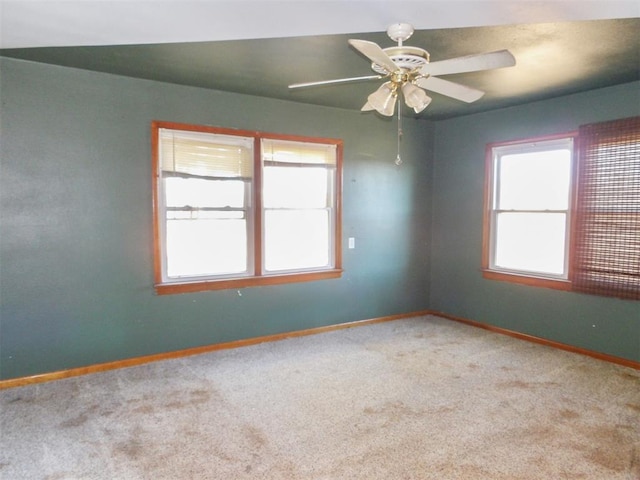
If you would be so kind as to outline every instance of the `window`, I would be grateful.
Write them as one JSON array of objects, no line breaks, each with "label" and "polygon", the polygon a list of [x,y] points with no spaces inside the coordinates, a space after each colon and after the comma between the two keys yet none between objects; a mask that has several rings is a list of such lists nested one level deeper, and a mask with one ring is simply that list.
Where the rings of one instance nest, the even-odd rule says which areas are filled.
[{"label": "window", "polygon": [[511,275],[522,275],[555,281],[564,281],[568,280],[571,185],[573,146],[573,137],[569,135],[558,138],[549,138],[489,146],[487,163],[489,185],[486,234],[488,235],[486,266],[490,271]]},{"label": "window", "polygon": [[[580,127],[579,131],[562,135],[498,144],[487,145],[484,234],[483,245],[483,276],[487,278],[590,293],[640,299],[640,117]],[[577,148],[574,156],[574,140]]]},{"label": "window", "polygon": [[154,187],[155,269],[156,291],[161,294],[314,280],[340,277],[341,271],[340,225],[341,140],[306,138],[199,126],[154,122],[152,128]]}]

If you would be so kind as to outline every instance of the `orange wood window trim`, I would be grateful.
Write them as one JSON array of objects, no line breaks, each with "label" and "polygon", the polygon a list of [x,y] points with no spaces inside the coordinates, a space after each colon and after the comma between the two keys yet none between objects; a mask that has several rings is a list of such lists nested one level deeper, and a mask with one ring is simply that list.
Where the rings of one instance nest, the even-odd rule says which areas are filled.
[{"label": "orange wood window trim", "polygon": [[490,233],[492,204],[493,193],[492,195],[493,177],[493,148],[497,145],[496,143],[486,144],[485,151],[485,167],[484,190],[484,198],[482,244],[482,251],[481,266],[483,270],[488,270],[489,266],[490,248],[490,241],[491,237]]},{"label": "orange wood window trim", "polygon": [[154,279],[156,284],[160,282],[162,277],[161,272],[161,261],[162,255],[160,241],[160,225],[158,219],[158,214],[159,196],[158,185],[160,173],[159,168],[159,130],[162,125],[158,122],[152,122],[151,135],[152,172],[152,205],[153,227],[153,246],[154,268]]},{"label": "orange wood window trim", "polygon": [[[343,141],[339,139],[272,133],[208,126],[159,121],[151,121],[152,180],[154,252],[154,277],[156,293],[160,295],[271,285],[321,280],[342,277],[342,179]],[[253,256],[254,276],[205,281],[192,280],[179,283],[162,282],[162,263],[161,226],[158,213],[160,200],[158,184],[160,178],[158,141],[160,128],[225,135],[249,137],[254,139],[254,172],[252,186],[253,204]],[[262,257],[263,253],[262,238],[262,172],[261,143],[262,139],[270,139],[308,143],[336,145],[336,155],[335,202],[334,209],[335,218],[334,247],[334,265],[332,269],[287,273],[279,275],[265,275],[262,271]]]},{"label": "orange wood window trim", "polygon": [[516,274],[487,269],[483,269],[482,274],[484,279],[502,281],[537,287],[549,288],[568,291],[572,289],[571,282],[567,280],[553,279],[520,274]]},{"label": "orange wood window trim", "polygon": [[254,270],[254,275],[258,276],[262,275],[262,230],[263,226],[262,203],[262,185],[261,152],[261,138],[256,136],[254,140],[254,178],[252,186],[253,216],[253,246],[252,246],[254,258],[253,266]]},{"label": "orange wood window trim", "polygon": [[[491,240],[491,215],[492,211],[494,166],[493,157],[494,148],[502,146],[534,144],[536,143],[570,138],[574,139],[574,146],[571,177],[572,193],[569,208],[571,216],[571,229],[573,229],[576,193],[574,188],[576,179],[577,165],[577,155],[575,141],[579,131],[573,131],[569,132],[501,142],[488,143],[485,148],[484,208],[483,215],[482,249],[481,266],[483,278],[493,280],[503,281],[525,285],[563,290],[572,290],[571,280],[554,279],[539,277],[534,275],[518,274],[501,271],[490,268]],[[573,249],[573,237],[570,233],[569,248],[569,256],[571,257]],[[569,270],[569,279],[571,274],[571,270]],[[571,261],[568,268],[571,269]]]},{"label": "orange wood window trim", "polygon": [[329,279],[340,278],[342,274],[342,269],[332,269],[332,270],[276,275],[254,276],[215,280],[199,282],[195,281],[180,283],[163,283],[155,285],[156,293],[161,295],[198,292],[210,290],[237,289],[250,287],[275,285],[291,283],[315,281]]}]

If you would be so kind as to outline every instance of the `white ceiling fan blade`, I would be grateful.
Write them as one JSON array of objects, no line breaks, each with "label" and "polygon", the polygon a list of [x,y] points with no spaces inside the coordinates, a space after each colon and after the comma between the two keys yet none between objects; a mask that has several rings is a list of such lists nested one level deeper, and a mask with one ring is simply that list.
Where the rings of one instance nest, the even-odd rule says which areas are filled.
[{"label": "white ceiling fan blade", "polygon": [[514,57],[507,49],[488,53],[459,57],[426,64],[420,71],[421,74],[428,74],[434,76],[470,72],[486,70],[514,66],[516,62]]},{"label": "white ceiling fan blade", "polygon": [[292,89],[299,88],[316,86],[325,85],[345,83],[369,80],[380,79],[384,77],[381,75],[371,75],[369,76],[355,77],[338,79],[319,81],[301,83],[291,84],[288,88]]},{"label": "white ceiling fan blade", "polygon": [[373,62],[384,68],[390,73],[395,72],[398,68],[390,57],[376,43],[363,40],[351,39],[347,41],[355,48]]},{"label": "white ceiling fan blade", "polygon": [[481,98],[484,94],[484,92],[470,87],[435,77],[420,78],[415,82],[418,86],[423,88],[440,94],[445,95],[464,102],[471,103]]}]

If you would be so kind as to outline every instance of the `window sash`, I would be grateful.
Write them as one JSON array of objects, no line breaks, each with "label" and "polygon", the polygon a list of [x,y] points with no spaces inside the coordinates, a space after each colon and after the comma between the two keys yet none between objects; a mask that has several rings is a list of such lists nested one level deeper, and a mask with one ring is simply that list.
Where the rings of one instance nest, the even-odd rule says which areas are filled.
[{"label": "window sash", "polygon": [[250,238],[247,234],[249,221],[246,217],[231,219],[171,219],[166,221],[166,254],[167,262],[165,267],[166,281],[178,281],[188,278],[202,278],[249,275],[249,261],[247,248],[239,249],[236,244],[240,243],[246,246]]},{"label": "window sash", "polygon": [[[556,151],[569,150],[571,158],[573,136],[569,134],[500,145],[489,145],[487,149],[487,178],[485,187],[488,194],[485,221],[485,240],[483,250],[483,269],[514,275],[520,275],[566,281],[569,275],[569,265],[571,221],[571,174],[573,166],[572,157],[564,175],[568,176],[565,180],[569,187],[551,205],[544,201],[538,202],[539,208],[533,208],[535,201],[503,202],[503,191],[509,191],[503,183],[502,161],[504,157],[519,156],[526,158],[531,154],[543,155],[548,152],[552,152],[551,156],[543,157],[542,161],[554,161]],[[558,260],[559,252],[545,238],[538,229],[530,227],[529,235],[518,238],[501,237],[498,230],[501,218],[516,217],[527,218],[538,218],[538,224],[542,225],[545,216],[548,220],[562,214],[564,229],[561,241],[561,249],[562,261]],[[519,251],[522,257],[519,261],[514,255],[519,250],[518,241],[528,246],[526,251]],[[544,259],[550,256],[556,260],[548,260],[527,259],[526,252],[532,255],[539,255]],[[525,205],[529,208],[502,208],[502,203]],[[552,205],[561,205],[567,208],[551,208]],[[511,257],[508,263],[503,259]],[[548,269],[539,267],[546,264]],[[556,236],[558,226],[554,227]],[[522,185],[528,189],[531,185]],[[559,185],[551,185],[557,189]]]},{"label": "window sash", "polygon": [[[492,251],[491,264],[490,268],[515,274],[530,275],[559,279],[566,279],[568,274],[568,247],[569,215],[566,210],[554,211],[497,211],[493,213],[493,229],[494,247]],[[509,232],[509,236],[503,236],[502,230]],[[501,248],[497,249],[499,240],[502,240]],[[543,231],[540,227],[546,227]]]},{"label": "window sash", "polygon": [[[158,213],[162,219],[160,227],[160,242],[161,254],[160,281],[165,284],[178,283],[190,280],[204,281],[214,279],[254,276],[253,247],[254,210],[252,206],[253,170],[253,139],[249,137],[187,131],[177,129],[159,128],[159,198]],[[220,185],[242,182],[242,193],[231,198],[227,196],[213,202],[196,193],[200,190],[210,190],[210,184]],[[177,185],[173,185],[177,200],[183,200],[182,206],[170,201],[172,179],[185,180],[181,193]]]},{"label": "window sash", "polygon": [[[336,260],[335,256],[336,246],[336,145],[312,144],[286,140],[272,139],[262,139],[262,153],[263,182],[262,235],[262,269],[265,276],[290,272],[334,268]],[[296,214],[300,219],[287,227],[297,238],[287,239],[280,233],[279,240],[275,240],[278,231],[277,222],[283,223],[286,217],[295,218]],[[291,171],[295,176],[307,176],[310,181],[303,185],[295,185],[292,175],[287,175],[287,171]],[[315,175],[309,176],[314,170],[320,173],[324,172],[324,185],[319,185]],[[324,198],[320,198],[314,187],[321,187]],[[312,218],[323,219],[311,222]],[[310,232],[315,232],[317,236],[311,236]],[[279,182],[271,186],[270,182]]]},{"label": "window sash", "polygon": [[333,264],[332,245],[332,209],[307,209],[277,208],[264,210],[263,246],[264,246],[263,264],[265,275],[288,272],[332,268]]}]

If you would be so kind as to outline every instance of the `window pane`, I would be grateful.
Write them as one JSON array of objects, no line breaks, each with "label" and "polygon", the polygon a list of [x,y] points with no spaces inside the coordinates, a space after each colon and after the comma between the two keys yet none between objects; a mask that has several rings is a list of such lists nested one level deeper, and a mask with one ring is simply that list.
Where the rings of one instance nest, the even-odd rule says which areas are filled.
[{"label": "window pane", "polygon": [[247,227],[245,219],[201,219],[197,220],[167,220],[166,242],[167,256],[167,273],[168,277],[215,275],[233,273],[242,273],[247,271]]},{"label": "window pane", "polygon": [[245,182],[238,180],[211,180],[192,178],[169,177],[165,179],[165,194],[167,207],[182,207],[186,206],[197,207],[233,207],[240,208],[244,207],[245,191]]},{"label": "window pane", "polygon": [[565,268],[565,242],[566,214],[562,213],[499,213],[496,220],[496,233],[495,266],[501,268],[522,271],[563,275]]},{"label": "window pane", "polygon": [[567,149],[554,150],[502,155],[499,162],[499,176],[498,209],[505,210],[567,210],[569,202],[569,193],[571,174],[571,152]]},{"label": "window pane", "polygon": [[284,167],[264,167],[263,200],[265,208],[323,208],[327,206],[328,200],[328,178],[329,170],[322,168]]},{"label": "window pane", "polygon": [[265,215],[265,267],[267,271],[285,270],[318,267],[325,267],[329,265],[329,235],[330,229],[329,212],[325,210],[266,210]]}]

